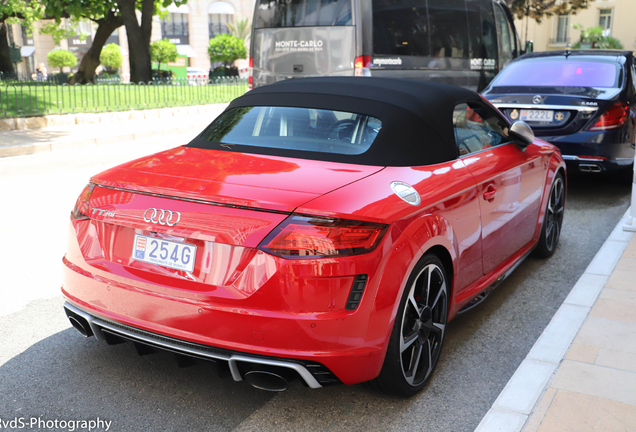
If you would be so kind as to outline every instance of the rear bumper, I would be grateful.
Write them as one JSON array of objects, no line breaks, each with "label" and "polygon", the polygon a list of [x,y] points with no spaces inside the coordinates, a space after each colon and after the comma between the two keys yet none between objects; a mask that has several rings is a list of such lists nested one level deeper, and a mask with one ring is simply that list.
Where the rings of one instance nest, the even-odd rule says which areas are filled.
[{"label": "rear bumper", "polygon": [[118,323],[96,316],[67,301],[63,306],[68,317],[77,320],[90,329],[87,336],[94,335],[98,340],[108,342],[110,338],[115,337],[182,355],[226,364],[234,381],[243,381],[245,365],[252,367],[266,366],[287,369],[293,371],[311,388],[319,388],[325,385],[341,383],[329,370],[319,363],[279,359],[268,357],[258,357],[243,353],[193,343],[186,341],[170,338]]},{"label": "rear bumper", "polygon": [[580,158],[579,156],[571,155],[562,155],[565,162],[569,169],[576,171],[598,173],[607,171],[609,172],[614,171],[631,169],[634,159],[632,158],[606,159],[589,157],[585,158]]},{"label": "rear bumper", "polygon": [[623,142],[625,127],[618,130],[591,132],[581,132],[569,135],[559,136],[540,136],[541,139],[549,142],[559,148],[568,168],[588,172],[599,172],[620,170],[630,168],[634,160],[634,144],[629,142]]},{"label": "rear bumper", "polygon": [[[210,350],[225,350],[241,357],[238,361],[245,361],[244,356],[267,357],[271,361],[296,362],[322,365],[343,383],[350,384],[371,380],[379,374],[384,356],[385,340],[388,324],[381,325],[382,318],[370,319],[374,300],[363,301],[355,311],[343,311],[319,314],[298,314],[291,311],[269,311],[212,303],[207,299],[198,302],[157,292],[150,292],[117,280],[107,280],[104,275],[90,274],[65,260],[63,294],[68,304],[92,318],[85,318],[96,323],[97,327],[112,331],[123,328],[134,334],[144,333],[154,335],[161,340],[168,338],[178,345],[191,344]],[[216,360],[227,361],[232,369],[232,357],[225,355]],[[370,329],[379,337],[375,340],[369,340]],[[299,372],[308,385],[315,388],[314,384]],[[100,330],[92,332],[99,338]],[[126,333],[123,337],[130,338],[131,334]],[[233,372],[234,379],[240,378]]]}]

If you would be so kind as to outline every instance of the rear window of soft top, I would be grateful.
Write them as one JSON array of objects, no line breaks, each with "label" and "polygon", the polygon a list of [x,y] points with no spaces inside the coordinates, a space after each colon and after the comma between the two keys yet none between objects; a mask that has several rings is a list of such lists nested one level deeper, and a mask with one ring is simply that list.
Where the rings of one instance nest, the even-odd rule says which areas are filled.
[{"label": "rear window of soft top", "polygon": [[367,115],[331,110],[289,107],[257,107],[236,107],[223,113],[200,134],[199,139],[211,142],[269,148],[351,155],[362,154],[368,150],[382,127],[382,122],[378,119]]}]

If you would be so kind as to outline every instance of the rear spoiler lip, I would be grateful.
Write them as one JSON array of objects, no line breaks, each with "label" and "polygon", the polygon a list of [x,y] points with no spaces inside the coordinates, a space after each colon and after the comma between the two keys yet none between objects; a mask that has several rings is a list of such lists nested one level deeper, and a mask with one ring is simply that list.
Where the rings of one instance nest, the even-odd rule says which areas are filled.
[{"label": "rear spoiler lip", "polygon": [[190,202],[238,209],[256,211],[279,214],[288,215],[292,214],[292,212],[255,207],[245,206],[233,204],[216,202],[214,201],[191,198],[175,195],[171,195],[129,188],[117,187],[101,183],[98,181],[92,180],[91,182],[97,186],[102,188],[125,192],[168,199]]}]

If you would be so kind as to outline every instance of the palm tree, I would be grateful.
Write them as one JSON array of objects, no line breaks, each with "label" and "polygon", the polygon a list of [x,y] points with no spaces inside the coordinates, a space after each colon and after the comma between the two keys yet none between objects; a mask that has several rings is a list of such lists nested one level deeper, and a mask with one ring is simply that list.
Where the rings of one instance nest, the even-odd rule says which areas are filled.
[{"label": "palm tree", "polygon": [[231,34],[245,41],[248,41],[251,35],[251,26],[247,17],[234,23],[228,23],[226,24]]}]

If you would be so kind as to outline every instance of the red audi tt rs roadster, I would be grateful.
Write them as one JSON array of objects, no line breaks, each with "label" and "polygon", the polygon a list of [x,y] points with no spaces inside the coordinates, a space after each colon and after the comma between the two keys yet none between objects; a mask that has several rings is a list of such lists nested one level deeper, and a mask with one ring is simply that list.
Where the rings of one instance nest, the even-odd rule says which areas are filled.
[{"label": "red audi tt rs roadster", "polygon": [[409,397],[422,389],[438,364],[448,322],[461,312],[476,305],[531,252],[546,258],[556,251],[565,205],[565,165],[557,148],[536,138],[524,122],[511,124],[496,108],[472,91],[448,85],[392,79],[351,77],[290,80],[259,88],[233,101],[228,108],[189,144],[126,163],[92,177],[72,210],[63,289],[67,317],[80,333],[113,344],[130,341],[141,354],[160,349],[174,352],[181,363],[199,359],[215,362],[220,372],[261,389],[283,391],[292,378],[300,378],[309,388],[371,381],[377,389]]}]

